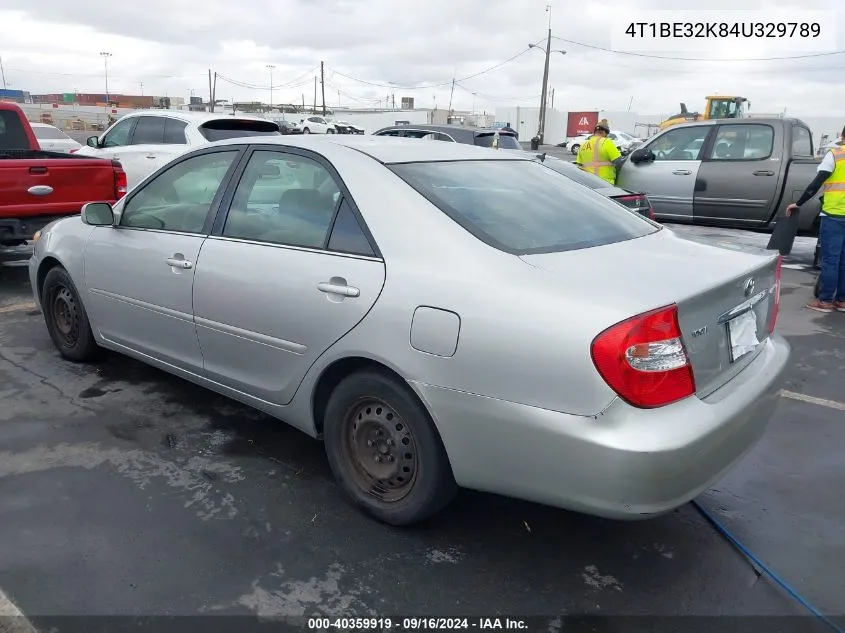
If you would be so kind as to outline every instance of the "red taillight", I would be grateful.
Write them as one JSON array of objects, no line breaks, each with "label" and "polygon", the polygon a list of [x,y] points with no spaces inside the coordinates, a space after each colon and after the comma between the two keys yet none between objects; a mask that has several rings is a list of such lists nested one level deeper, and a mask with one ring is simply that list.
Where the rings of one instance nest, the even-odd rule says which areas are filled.
[{"label": "red taillight", "polygon": [[69,150],[69,153],[72,154],[76,153],[78,150],[78,148],[73,148]]},{"label": "red taillight", "polygon": [[774,295],[774,299],[770,314],[768,326],[769,335],[774,332],[778,316],[780,299],[782,262],[783,257],[779,255],[777,259],[775,274]]},{"label": "red taillight", "polygon": [[631,405],[641,408],[655,408],[667,405],[693,395],[695,391],[695,381],[691,366],[682,341],[676,305],[671,305],[633,317],[608,328],[594,339],[591,348],[592,359],[600,375],[619,396]]},{"label": "red taillight", "polygon": [[128,186],[127,176],[119,161],[113,160],[112,163],[114,176],[115,196],[115,200],[118,200],[125,196],[127,192]]}]

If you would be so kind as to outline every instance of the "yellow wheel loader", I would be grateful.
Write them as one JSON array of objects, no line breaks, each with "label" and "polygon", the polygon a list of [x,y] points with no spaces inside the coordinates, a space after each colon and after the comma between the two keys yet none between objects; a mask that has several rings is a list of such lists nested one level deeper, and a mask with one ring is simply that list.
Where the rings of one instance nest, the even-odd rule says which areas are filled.
[{"label": "yellow wheel loader", "polygon": [[681,112],[668,118],[659,125],[659,129],[663,130],[671,126],[682,123],[711,119],[719,119],[742,118],[746,116],[746,111],[750,104],[746,97],[726,96],[707,96],[704,114],[696,112],[690,113],[684,103],[680,104]]}]

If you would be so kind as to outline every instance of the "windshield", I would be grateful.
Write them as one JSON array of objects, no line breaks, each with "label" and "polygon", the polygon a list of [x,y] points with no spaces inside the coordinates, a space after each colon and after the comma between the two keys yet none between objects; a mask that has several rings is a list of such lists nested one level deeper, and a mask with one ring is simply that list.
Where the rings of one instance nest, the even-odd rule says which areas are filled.
[{"label": "windshield", "polygon": [[[499,149],[515,149],[520,150],[523,148],[512,134],[500,133],[499,136]],[[495,136],[495,132],[483,132],[475,135],[475,145],[485,147],[493,147],[493,141]]]},{"label": "windshield", "polygon": [[391,170],[474,236],[497,249],[517,255],[556,252],[594,247],[634,239],[656,232],[659,228],[641,217],[621,209],[619,204],[572,181],[567,177],[532,160],[481,160],[398,164],[390,166]]},{"label": "windshield", "polygon": [[34,126],[33,131],[37,139],[49,140],[68,139],[69,137],[59,130],[55,128]]},{"label": "windshield", "polygon": [[210,142],[242,137],[265,136],[277,136],[281,134],[277,123],[270,121],[239,119],[222,119],[205,122],[199,129],[203,136]]}]

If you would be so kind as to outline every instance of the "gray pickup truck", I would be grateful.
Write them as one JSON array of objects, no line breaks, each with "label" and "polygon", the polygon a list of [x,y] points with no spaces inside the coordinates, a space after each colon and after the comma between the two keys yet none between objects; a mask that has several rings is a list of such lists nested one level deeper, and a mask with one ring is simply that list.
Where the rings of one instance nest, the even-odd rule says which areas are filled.
[{"label": "gray pickup truck", "polygon": [[[728,120],[708,120],[674,126],[653,137],[631,154],[619,170],[616,185],[622,188],[639,191],[647,195],[653,206],[655,217],[660,220],[737,228],[771,230],[776,219],[790,202],[797,200],[815,176],[820,159],[814,156],[811,130],[804,122],[793,118],[747,118]],[[801,207],[798,234],[817,235],[820,205],[818,197]]]}]

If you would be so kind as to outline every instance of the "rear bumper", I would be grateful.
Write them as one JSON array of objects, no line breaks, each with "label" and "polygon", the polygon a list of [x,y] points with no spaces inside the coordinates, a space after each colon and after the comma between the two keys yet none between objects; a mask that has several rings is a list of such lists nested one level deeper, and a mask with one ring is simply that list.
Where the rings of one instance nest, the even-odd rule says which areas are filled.
[{"label": "rear bumper", "polygon": [[781,379],[790,353],[788,342],[777,335],[768,340],[759,356],[730,382],[704,400],[694,397],[657,410],[640,410],[616,399],[605,412],[593,417],[574,416],[419,383],[411,383],[428,406],[440,432],[458,483],[462,486],[611,518],[630,520],[642,519],[668,512],[690,501],[717,481],[758,442],[778,404]]},{"label": "rear bumper", "polygon": [[0,245],[8,245],[31,240],[35,233],[43,228],[48,224],[56,220],[73,214],[65,215],[41,216],[35,216],[24,218],[0,218]]}]

